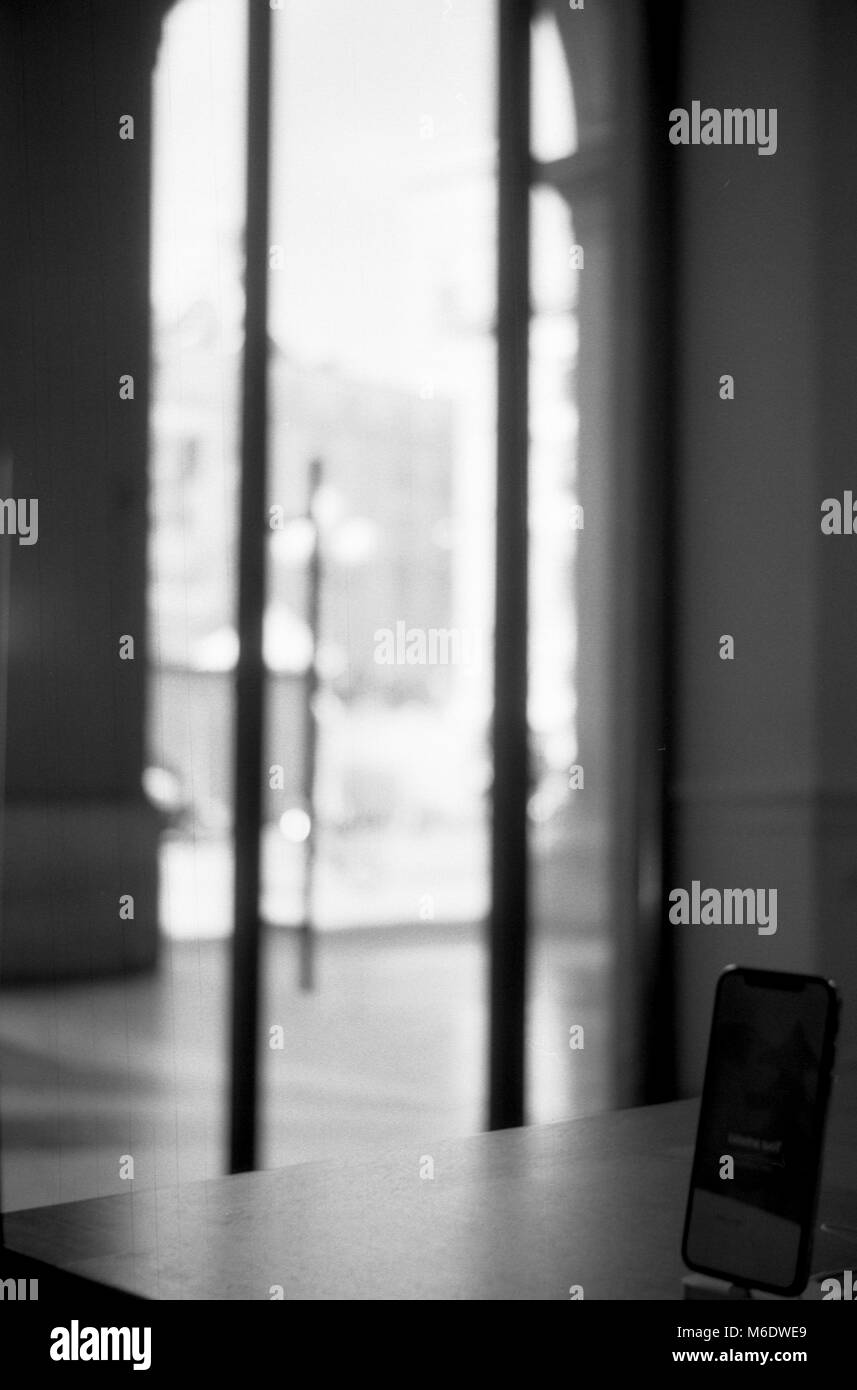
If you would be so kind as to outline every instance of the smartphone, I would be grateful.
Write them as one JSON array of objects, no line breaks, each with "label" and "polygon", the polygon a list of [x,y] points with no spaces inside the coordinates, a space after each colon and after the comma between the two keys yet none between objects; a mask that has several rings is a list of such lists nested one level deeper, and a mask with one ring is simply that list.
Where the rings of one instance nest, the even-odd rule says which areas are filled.
[{"label": "smartphone", "polygon": [[826,1117],[841,1003],[834,984],[820,977],[731,966],[718,978],[682,1246],[683,1261],[693,1270],[772,1293],[795,1296],[805,1288],[809,1275]]}]

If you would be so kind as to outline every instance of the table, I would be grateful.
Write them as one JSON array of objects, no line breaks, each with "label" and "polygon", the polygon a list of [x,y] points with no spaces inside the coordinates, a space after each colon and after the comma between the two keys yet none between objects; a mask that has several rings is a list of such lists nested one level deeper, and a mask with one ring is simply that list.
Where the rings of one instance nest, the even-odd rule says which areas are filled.
[{"label": "table", "polygon": [[[6,1246],[74,1272],[153,1299],[271,1299],[336,1300],[569,1300],[571,1285],[581,1285],[585,1299],[649,1300],[682,1298],[680,1241],[698,1102],[683,1101],[548,1125],[490,1133],[385,1155],[374,1161],[327,1161],[210,1180],[155,1192],[144,1191],[11,1213],[6,1216]],[[820,1217],[857,1226],[857,1073],[851,1072],[834,1087]],[[848,1248],[838,1241],[825,1252],[824,1264],[849,1263]],[[857,1266],[857,1246],[850,1244],[850,1263]]]}]

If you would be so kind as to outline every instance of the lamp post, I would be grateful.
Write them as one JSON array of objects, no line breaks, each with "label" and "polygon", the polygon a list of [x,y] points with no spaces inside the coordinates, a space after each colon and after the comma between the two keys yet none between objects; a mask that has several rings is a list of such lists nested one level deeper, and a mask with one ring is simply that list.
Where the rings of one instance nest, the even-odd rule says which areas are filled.
[{"label": "lamp post", "polygon": [[301,904],[298,927],[300,988],[307,990],[315,988],[315,885],[319,838],[319,818],[317,812],[317,767],[319,743],[319,699],[324,689],[325,671],[329,672],[332,649],[325,653],[322,637],[322,592],[332,567],[358,568],[369,560],[377,545],[376,527],[364,517],[347,515],[345,500],[336,488],[325,481],[325,467],[318,456],[310,462],[305,511],[286,519],[275,536],[277,562],[291,570],[299,569],[305,575],[303,617],[308,649],[300,667],[302,731],[299,789],[300,808],[289,808],[290,828],[283,831],[287,838],[302,847],[300,896]]},{"label": "lamp post", "polygon": [[306,518],[312,527],[312,545],[309,561],[306,604],[306,623],[311,639],[310,652],[303,678],[303,704],[304,726],[302,780],[302,800],[308,819],[308,832],[303,842],[302,911],[299,929],[299,980],[301,989],[312,990],[315,982],[315,945],[313,923],[313,895],[316,852],[316,821],[315,790],[318,732],[315,706],[319,685],[318,662],[321,587],[323,575],[322,563],[322,534],[318,518],[318,499],[322,485],[323,471],[321,460],[316,458],[311,461]]}]

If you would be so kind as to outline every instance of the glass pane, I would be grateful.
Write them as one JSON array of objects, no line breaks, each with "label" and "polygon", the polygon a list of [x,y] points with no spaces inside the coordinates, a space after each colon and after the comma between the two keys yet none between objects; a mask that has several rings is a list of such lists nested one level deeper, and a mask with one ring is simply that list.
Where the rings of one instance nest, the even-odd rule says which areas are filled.
[{"label": "glass pane", "polygon": [[[609,922],[607,868],[609,840],[605,758],[609,712],[609,620],[603,582],[607,533],[603,503],[606,469],[602,438],[610,365],[603,355],[608,309],[606,298],[607,222],[593,192],[576,193],[573,156],[562,172],[538,179],[531,195],[530,460],[530,719],[534,785],[529,804],[534,924],[529,1026],[529,1119],[538,1124],[608,1107],[611,1060],[606,1048],[612,945]],[[534,25],[533,84],[563,91],[562,111],[550,129],[536,119],[533,130],[533,155],[549,161],[576,152],[578,133],[570,74],[555,18],[542,14]]]},{"label": "glass pane", "polygon": [[241,0],[184,0],[167,15],[155,75],[155,129],[152,220],[153,379],[150,480],[150,562],[149,793],[162,804],[166,823],[161,846],[160,921],[165,940],[151,1009],[159,1056],[153,1104],[172,1147],[159,1162],[180,1181],[221,1173],[225,1162],[224,1108],[229,979],[224,937],[231,929],[231,813],[232,683],[237,641],[234,630],[241,350],[243,334],[243,264],[246,7]]},{"label": "glass pane", "polygon": [[[289,7],[276,13],[271,288],[273,434],[270,533],[268,793],[265,832],[265,916],[274,923],[265,1015],[270,1164],[479,1129],[484,1121],[483,919],[487,906],[488,719],[490,715],[494,432],[494,217],[493,6],[486,0],[460,6],[377,0],[368,11],[339,0]],[[315,988],[302,993],[294,930],[308,913],[313,927]]]}]

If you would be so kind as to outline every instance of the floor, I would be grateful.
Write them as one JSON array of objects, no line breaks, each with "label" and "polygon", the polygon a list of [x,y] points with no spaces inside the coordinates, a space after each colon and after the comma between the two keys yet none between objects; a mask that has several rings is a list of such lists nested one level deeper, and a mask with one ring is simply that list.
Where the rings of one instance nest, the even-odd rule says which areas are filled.
[{"label": "floor", "polygon": [[[115,981],[7,989],[0,996],[0,1041],[2,1045],[3,1205],[6,1210],[125,1191],[129,1180],[146,1189],[214,1176],[224,1171],[227,942],[207,942],[165,941],[158,974]],[[367,1157],[381,1149],[413,1144],[417,1156],[431,1153],[431,1141],[484,1129],[485,954],[479,929],[426,925],[324,933],[320,939],[318,987],[311,995],[297,989],[295,942],[289,932],[272,932],[266,956],[263,1001],[264,1141],[260,1166],[271,1167],[329,1156]],[[607,945],[592,931],[549,935],[537,942],[532,975],[533,1006],[528,1050],[532,1120],[543,1121],[602,1110],[607,1103]],[[571,1026],[583,1026],[584,1049],[568,1045]]]}]

